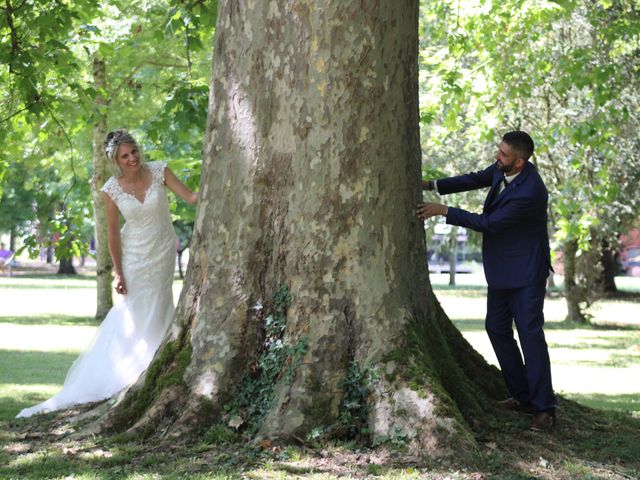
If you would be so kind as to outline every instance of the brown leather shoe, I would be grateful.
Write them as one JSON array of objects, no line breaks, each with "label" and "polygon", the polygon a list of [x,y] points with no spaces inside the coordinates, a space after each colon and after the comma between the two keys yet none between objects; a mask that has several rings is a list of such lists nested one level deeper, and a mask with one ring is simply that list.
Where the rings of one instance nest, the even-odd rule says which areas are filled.
[{"label": "brown leather shoe", "polygon": [[556,422],[555,414],[547,412],[537,412],[533,418],[530,426],[530,430],[538,432],[548,431],[555,426]]},{"label": "brown leather shoe", "polygon": [[506,399],[498,402],[499,407],[505,410],[521,412],[530,414],[534,414],[535,412],[533,408],[530,404],[525,404],[513,397],[510,397]]}]

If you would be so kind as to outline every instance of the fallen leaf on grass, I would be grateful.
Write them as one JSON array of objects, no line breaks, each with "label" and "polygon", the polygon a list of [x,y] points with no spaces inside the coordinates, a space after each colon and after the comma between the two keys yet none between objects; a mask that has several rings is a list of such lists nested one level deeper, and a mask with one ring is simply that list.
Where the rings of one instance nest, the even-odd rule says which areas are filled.
[{"label": "fallen leaf on grass", "polygon": [[260,445],[258,446],[264,450],[265,450],[269,449],[272,445],[272,442],[268,440],[264,439],[266,440],[261,440],[258,445]]},{"label": "fallen leaf on grass", "polygon": [[113,457],[113,453],[109,451],[107,451],[100,449],[96,449],[82,454],[81,457],[85,459],[100,458],[109,458]]},{"label": "fallen leaf on grass", "polygon": [[243,419],[239,416],[235,415],[237,416],[232,417],[228,423],[229,426],[233,428],[237,429],[244,423]]},{"label": "fallen leaf on grass", "polygon": [[65,455],[75,455],[77,454],[79,449],[76,447],[65,447],[62,449],[62,453]]},{"label": "fallen leaf on grass", "polygon": [[22,454],[31,451],[31,445],[26,443],[16,443],[8,445],[2,449],[9,454]]}]

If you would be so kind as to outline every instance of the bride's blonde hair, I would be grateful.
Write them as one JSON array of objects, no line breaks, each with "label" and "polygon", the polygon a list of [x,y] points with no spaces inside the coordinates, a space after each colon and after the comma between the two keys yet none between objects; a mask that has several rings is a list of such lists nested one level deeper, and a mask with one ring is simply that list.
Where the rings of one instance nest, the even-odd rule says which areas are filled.
[{"label": "bride's blonde hair", "polygon": [[121,175],[122,171],[116,159],[118,148],[121,145],[126,144],[134,146],[139,151],[141,160],[142,162],[142,151],[138,144],[129,132],[124,129],[117,129],[108,133],[104,142],[104,149],[106,157],[111,163],[115,170]]}]

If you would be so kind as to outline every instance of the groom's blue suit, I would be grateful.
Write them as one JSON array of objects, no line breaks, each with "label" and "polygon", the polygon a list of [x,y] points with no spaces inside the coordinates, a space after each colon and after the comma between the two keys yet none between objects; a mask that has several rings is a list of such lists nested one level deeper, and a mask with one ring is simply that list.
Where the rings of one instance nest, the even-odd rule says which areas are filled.
[{"label": "groom's blue suit", "polygon": [[[449,206],[446,218],[447,223],[469,228],[483,233],[483,263],[488,289],[486,328],[511,395],[524,404],[531,404],[536,411],[553,412],[556,402],[552,387],[549,356],[543,330],[543,307],[547,278],[551,267],[547,226],[547,190],[535,166],[527,161],[523,170],[499,194],[499,188],[505,176],[495,163],[483,171],[437,180],[437,189],[440,195],[490,187],[482,213],[477,214]],[[513,334],[512,324],[515,319],[524,358],[524,363]]]}]

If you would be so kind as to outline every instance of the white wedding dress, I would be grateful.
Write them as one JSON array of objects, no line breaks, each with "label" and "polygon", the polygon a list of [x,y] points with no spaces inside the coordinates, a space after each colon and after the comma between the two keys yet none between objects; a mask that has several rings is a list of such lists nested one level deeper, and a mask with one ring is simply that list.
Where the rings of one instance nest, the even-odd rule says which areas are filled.
[{"label": "white wedding dress", "polygon": [[150,162],[146,164],[152,174],[152,182],[142,202],[123,191],[115,177],[111,177],[102,189],[115,202],[126,221],[121,230],[122,256],[122,267],[128,293],[120,298],[101,324],[88,349],[77,358],[68,372],[62,390],[57,394],[44,402],[21,411],[17,417],[24,417],[66,408],[79,404],[97,401],[109,398],[136,381],[140,375],[149,365],[172,319],[174,311],[172,288],[175,267],[176,247],[176,236],[170,219],[167,195],[164,186],[164,174],[165,164],[161,162]]}]

